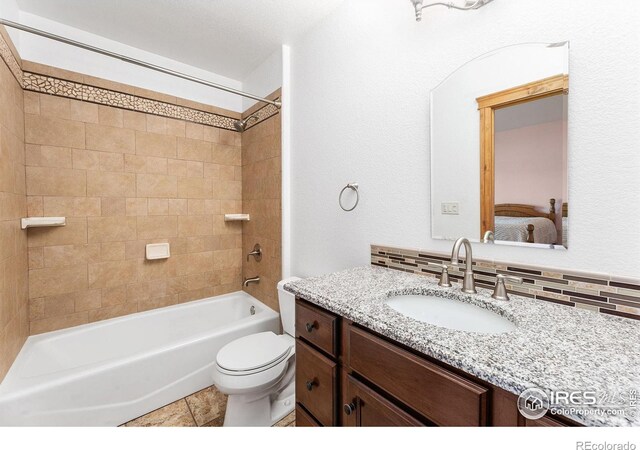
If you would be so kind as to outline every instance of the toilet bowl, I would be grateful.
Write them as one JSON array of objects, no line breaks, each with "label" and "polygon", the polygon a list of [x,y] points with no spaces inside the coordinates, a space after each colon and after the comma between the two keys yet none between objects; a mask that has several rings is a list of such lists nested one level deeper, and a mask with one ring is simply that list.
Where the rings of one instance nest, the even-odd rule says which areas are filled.
[{"label": "toilet bowl", "polygon": [[270,331],[253,334],[237,339],[224,346],[217,354],[214,377],[214,383],[220,392],[228,395],[224,426],[271,426],[294,410],[295,401],[295,327],[295,295],[284,291],[284,284],[300,279],[293,277],[279,282],[277,288],[283,334],[278,335]]}]

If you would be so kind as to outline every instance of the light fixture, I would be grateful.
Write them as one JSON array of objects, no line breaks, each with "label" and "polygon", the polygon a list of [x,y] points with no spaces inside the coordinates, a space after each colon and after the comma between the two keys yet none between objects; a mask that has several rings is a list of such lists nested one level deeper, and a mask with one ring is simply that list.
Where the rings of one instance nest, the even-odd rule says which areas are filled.
[{"label": "light fixture", "polygon": [[465,5],[463,6],[459,6],[451,2],[450,3],[440,2],[433,3],[427,4],[423,4],[423,0],[410,0],[414,6],[416,19],[417,22],[421,21],[422,17],[422,10],[430,7],[437,6],[443,6],[452,9],[467,11],[468,10],[475,10],[480,8],[494,0],[466,0]]}]

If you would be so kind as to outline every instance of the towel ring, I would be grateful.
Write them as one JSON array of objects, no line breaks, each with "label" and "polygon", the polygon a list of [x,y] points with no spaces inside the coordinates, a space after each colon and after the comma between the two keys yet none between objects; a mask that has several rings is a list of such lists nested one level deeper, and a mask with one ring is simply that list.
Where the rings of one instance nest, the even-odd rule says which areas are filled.
[{"label": "towel ring", "polygon": [[[356,207],[358,204],[359,200],[359,196],[358,183],[349,183],[340,191],[339,198],[339,204],[342,209],[347,212],[353,211]],[[353,190],[356,194],[356,200],[354,205],[350,208],[345,208],[342,202],[342,197],[344,193],[347,189],[349,189]]]}]

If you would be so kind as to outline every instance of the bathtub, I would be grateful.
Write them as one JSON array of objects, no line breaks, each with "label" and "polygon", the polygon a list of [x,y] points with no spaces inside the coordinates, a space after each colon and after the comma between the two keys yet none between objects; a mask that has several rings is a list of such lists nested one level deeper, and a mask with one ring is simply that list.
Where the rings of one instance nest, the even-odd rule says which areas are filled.
[{"label": "bathtub", "polygon": [[263,331],[280,332],[279,314],[243,291],[224,295],[29,337],[0,386],[0,426],[116,426],[133,419],[213,384],[215,356],[221,347],[239,337]]}]

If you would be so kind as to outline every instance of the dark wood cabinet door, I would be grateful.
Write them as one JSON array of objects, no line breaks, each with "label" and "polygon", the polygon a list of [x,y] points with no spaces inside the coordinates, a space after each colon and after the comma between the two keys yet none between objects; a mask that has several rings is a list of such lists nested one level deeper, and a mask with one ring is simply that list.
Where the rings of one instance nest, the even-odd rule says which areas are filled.
[{"label": "dark wood cabinet door", "polygon": [[418,357],[364,330],[351,326],[349,330],[349,360],[351,369],[398,400],[439,426],[485,426],[487,421],[487,389],[424,359]]},{"label": "dark wood cabinet door", "polygon": [[304,408],[297,404],[295,409],[296,413],[296,422],[295,427],[319,427],[321,426]]},{"label": "dark wood cabinet door", "polygon": [[322,426],[335,426],[336,422],[338,374],[337,369],[337,364],[299,339],[296,340],[296,399]]},{"label": "dark wood cabinet door", "polygon": [[411,415],[393,403],[383,397],[348,374],[345,388],[347,393],[346,397],[348,402],[343,407],[343,426],[372,427],[402,427],[425,426],[422,422]]},{"label": "dark wood cabinet door", "polygon": [[296,337],[302,338],[334,358],[336,358],[338,353],[337,338],[338,329],[336,316],[299,299],[296,303],[296,320],[295,325]]}]

